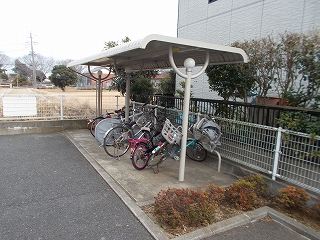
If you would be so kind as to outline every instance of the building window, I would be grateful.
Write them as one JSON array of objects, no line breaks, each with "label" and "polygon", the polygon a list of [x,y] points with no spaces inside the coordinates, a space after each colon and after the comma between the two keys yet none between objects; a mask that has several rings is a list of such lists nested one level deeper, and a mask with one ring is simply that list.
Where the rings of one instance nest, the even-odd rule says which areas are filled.
[{"label": "building window", "polygon": [[217,1],[218,0],[208,0],[208,2],[209,4]]}]

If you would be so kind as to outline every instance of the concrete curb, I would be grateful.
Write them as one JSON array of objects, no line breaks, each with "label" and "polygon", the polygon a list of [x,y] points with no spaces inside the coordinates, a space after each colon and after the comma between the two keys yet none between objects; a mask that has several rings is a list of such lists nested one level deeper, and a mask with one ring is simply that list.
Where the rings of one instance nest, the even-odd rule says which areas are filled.
[{"label": "concrete curb", "polygon": [[269,216],[274,220],[298,233],[307,238],[312,240],[316,240],[320,239],[320,234],[314,230],[307,227],[291,218],[284,215],[276,211],[271,208],[265,206],[260,208],[225,220],[200,229],[190,233],[174,238],[174,240],[202,239],[206,237],[212,236],[216,234],[230,230],[236,227],[242,226],[246,224],[252,223],[265,217]]},{"label": "concrete curb", "polygon": [[[202,239],[223,232],[230,230],[236,227],[242,226],[256,221],[268,216],[279,223],[312,240],[320,239],[320,233],[303,225],[292,219],[268,207],[263,207],[258,209],[248,212],[242,214],[208,226],[184,235],[174,238],[174,240]],[[164,240],[169,239],[162,229],[159,227],[143,212],[138,203],[133,200],[116,180],[112,178],[94,158],[76,141],[71,136],[68,132],[64,131],[65,136],[69,139],[80,152],[100,175],[104,179],[131,211],[150,233],[155,239]]]},{"label": "concrete curb", "polygon": [[270,208],[268,208],[268,213],[271,218],[287,227],[300,234],[312,240],[319,240],[320,238],[320,233],[319,233],[314,230],[309,228],[293,219],[274,210]]}]

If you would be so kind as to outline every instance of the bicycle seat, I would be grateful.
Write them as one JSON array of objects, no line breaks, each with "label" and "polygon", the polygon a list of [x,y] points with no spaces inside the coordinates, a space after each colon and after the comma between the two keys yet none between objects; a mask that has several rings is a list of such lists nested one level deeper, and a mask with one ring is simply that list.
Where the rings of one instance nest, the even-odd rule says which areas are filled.
[{"label": "bicycle seat", "polygon": [[130,121],[123,123],[126,125],[130,128],[131,128],[137,123],[134,121]]}]

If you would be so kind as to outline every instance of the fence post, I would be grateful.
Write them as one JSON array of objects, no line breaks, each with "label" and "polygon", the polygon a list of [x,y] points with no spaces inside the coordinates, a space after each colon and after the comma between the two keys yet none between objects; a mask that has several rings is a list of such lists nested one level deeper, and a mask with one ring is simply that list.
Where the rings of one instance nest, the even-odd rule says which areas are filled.
[{"label": "fence post", "polygon": [[281,152],[280,149],[281,143],[282,129],[283,128],[279,127],[277,133],[277,138],[275,151],[274,160],[272,175],[272,180],[276,180],[276,178],[278,170],[279,156]]},{"label": "fence post", "polygon": [[64,115],[63,110],[63,95],[60,95],[60,120],[63,120],[63,113]]},{"label": "fence post", "polygon": [[199,122],[200,121],[200,117],[201,113],[199,111],[197,114],[197,122]]},{"label": "fence post", "polygon": [[117,98],[116,103],[116,110],[118,110],[119,109],[118,98],[121,96],[117,95],[115,97]]}]

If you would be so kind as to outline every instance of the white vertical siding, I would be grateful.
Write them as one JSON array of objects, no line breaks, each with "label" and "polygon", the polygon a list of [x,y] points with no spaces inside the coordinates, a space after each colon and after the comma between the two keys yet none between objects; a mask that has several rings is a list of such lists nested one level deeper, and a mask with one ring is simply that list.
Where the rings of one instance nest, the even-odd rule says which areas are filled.
[{"label": "white vertical siding", "polygon": [[[208,0],[179,0],[179,7],[178,32],[178,37],[214,43],[217,44],[228,45],[235,41],[249,40],[273,34],[288,32],[306,32],[316,28],[320,29],[320,0],[225,0],[221,0],[208,4]],[[208,96],[212,97],[217,95],[209,91],[209,86],[207,82],[207,76],[204,74],[194,81],[192,91],[194,97],[205,98]]]}]

